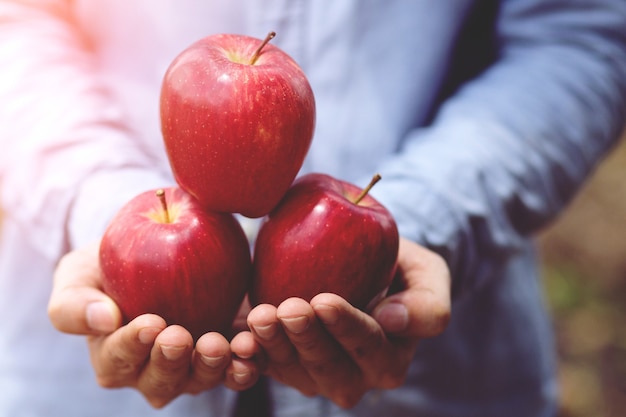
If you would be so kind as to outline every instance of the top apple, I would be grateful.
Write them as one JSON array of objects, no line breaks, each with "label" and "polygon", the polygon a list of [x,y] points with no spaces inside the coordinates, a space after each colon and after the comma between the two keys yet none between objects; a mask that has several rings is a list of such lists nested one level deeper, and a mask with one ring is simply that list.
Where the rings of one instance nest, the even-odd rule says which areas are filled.
[{"label": "top apple", "polygon": [[311,87],[303,71],[289,55],[267,42],[274,36],[271,32],[265,41],[248,36],[227,34],[212,35],[195,42],[177,56],[165,73],[161,89],[160,104],[161,127],[166,150],[173,173],[178,184],[197,199],[206,209],[235,213],[254,218],[266,215],[284,195],[300,169],[311,143],[315,124],[315,101]]}]

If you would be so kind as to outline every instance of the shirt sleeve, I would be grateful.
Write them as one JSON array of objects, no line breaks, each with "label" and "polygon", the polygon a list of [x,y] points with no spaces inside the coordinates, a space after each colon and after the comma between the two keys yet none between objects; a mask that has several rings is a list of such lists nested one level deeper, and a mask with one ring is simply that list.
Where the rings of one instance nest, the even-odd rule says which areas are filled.
[{"label": "shirt sleeve", "polygon": [[431,126],[411,132],[399,154],[381,168],[384,179],[373,193],[396,215],[401,234],[422,243],[443,255],[452,270],[454,295],[474,289],[499,276],[499,266],[529,242],[527,238],[555,217],[563,208],[603,156],[617,140],[624,127],[626,108],[626,2],[619,0],[568,1],[564,0],[512,0],[502,2],[496,28],[498,57],[494,64],[463,86],[443,104]]},{"label": "shirt sleeve", "polygon": [[69,249],[83,244],[100,236],[111,217],[123,203],[139,192],[157,186],[165,186],[173,182],[166,169],[157,165],[156,159],[125,124],[123,113],[99,79],[97,66],[89,43],[74,24],[70,1],[53,0],[27,1],[0,1],[0,65],[2,69],[0,84],[0,139],[2,147],[0,154],[0,188],[5,216],[18,223],[31,244],[50,259],[55,259]]}]

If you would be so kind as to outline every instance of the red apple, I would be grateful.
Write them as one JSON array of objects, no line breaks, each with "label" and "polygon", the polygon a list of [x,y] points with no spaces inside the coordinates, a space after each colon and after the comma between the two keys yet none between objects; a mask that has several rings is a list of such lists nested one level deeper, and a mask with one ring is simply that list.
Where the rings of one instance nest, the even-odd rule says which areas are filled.
[{"label": "red apple", "polygon": [[389,286],[395,273],[399,242],[399,235],[394,219],[388,210],[367,193],[371,187],[380,177],[376,176],[368,188],[363,190],[351,184],[323,174],[313,173],[304,176],[296,180],[279,205],[271,212],[262,225],[256,241],[253,259],[253,278],[250,296],[253,304],[268,303],[276,306],[289,297],[299,297],[309,301],[316,295],[323,292],[331,292],[340,295],[357,308],[364,309]]},{"label": "red apple", "polygon": [[192,196],[177,187],[163,190],[149,191],[140,194],[128,202],[117,214],[108,227],[101,241],[99,256],[103,277],[103,289],[118,305],[126,322],[144,313],[154,313],[164,318],[168,324],[178,324],[183,326],[196,338],[209,331],[227,332],[248,289],[251,275],[251,264],[249,244],[240,225],[232,214],[205,211]]},{"label": "red apple", "polygon": [[311,144],[315,121],[315,105],[313,93],[306,76],[296,62],[280,49],[267,43],[273,36],[271,32],[264,42],[256,38],[239,35],[222,34],[210,36],[195,42],[174,59],[164,76],[161,89],[160,110],[162,132],[171,168],[179,185],[199,200],[204,207],[212,210],[236,213],[255,218],[266,215],[278,202],[292,183],[300,168]]}]

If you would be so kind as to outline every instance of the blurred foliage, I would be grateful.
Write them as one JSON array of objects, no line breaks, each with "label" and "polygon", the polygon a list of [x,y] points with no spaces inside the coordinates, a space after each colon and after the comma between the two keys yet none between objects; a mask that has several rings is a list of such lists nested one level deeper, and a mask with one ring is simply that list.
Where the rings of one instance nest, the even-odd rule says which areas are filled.
[{"label": "blurred foliage", "polygon": [[576,268],[571,266],[547,264],[544,270],[546,288],[550,305],[553,311],[560,363],[560,380],[562,388],[562,417],[617,417],[626,415],[626,325],[626,304],[623,297],[624,291],[608,291],[588,277],[579,275]]},{"label": "blurred foliage", "polygon": [[559,375],[562,395],[560,417],[626,417],[626,142],[626,136],[594,174],[562,216],[540,236],[539,240],[543,261],[543,273],[547,299],[553,315],[559,353]]}]

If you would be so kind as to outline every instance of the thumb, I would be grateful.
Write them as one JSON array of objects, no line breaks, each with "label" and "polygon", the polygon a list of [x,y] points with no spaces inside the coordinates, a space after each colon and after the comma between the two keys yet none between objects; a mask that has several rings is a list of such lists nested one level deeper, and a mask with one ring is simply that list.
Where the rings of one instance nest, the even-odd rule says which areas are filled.
[{"label": "thumb", "polygon": [[405,239],[401,239],[398,258],[398,267],[403,286],[403,290],[384,299],[375,308],[372,315],[386,332],[396,336],[420,339],[436,336],[445,330],[450,318],[451,303],[450,294],[450,276],[448,268],[444,260],[438,254]]},{"label": "thumb", "polygon": [[83,248],[70,252],[60,260],[54,273],[53,287],[48,305],[48,315],[53,325],[61,332],[73,334],[103,334],[112,332],[121,326],[122,319],[121,312],[113,300],[101,291],[101,284],[102,276],[99,266],[98,253],[99,243],[95,243]]}]

